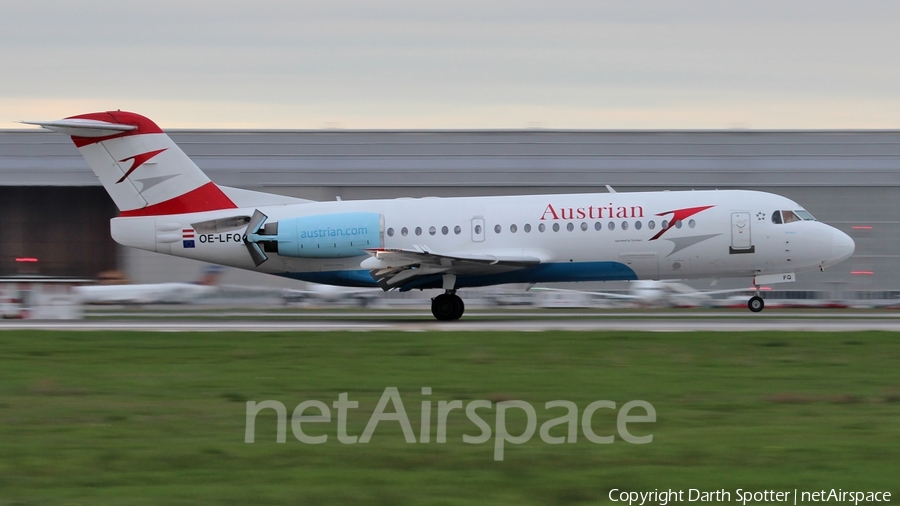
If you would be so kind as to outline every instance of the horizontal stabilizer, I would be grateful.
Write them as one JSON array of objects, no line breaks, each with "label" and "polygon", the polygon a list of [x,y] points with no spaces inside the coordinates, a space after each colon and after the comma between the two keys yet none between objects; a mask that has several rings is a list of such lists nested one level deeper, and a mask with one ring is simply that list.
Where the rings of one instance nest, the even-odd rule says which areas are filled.
[{"label": "horizontal stabilizer", "polygon": [[24,124],[35,125],[60,133],[71,136],[92,138],[97,137],[102,137],[119,134],[125,132],[136,130],[138,127],[134,125],[120,124],[96,120],[80,119],[66,119],[51,121],[20,121]]}]

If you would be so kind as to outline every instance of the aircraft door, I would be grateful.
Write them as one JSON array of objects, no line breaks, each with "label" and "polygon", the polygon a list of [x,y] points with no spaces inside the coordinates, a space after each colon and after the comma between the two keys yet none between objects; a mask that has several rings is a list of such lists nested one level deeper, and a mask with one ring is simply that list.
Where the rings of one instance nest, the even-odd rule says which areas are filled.
[{"label": "aircraft door", "polygon": [[473,242],[483,242],[485,238],[485,222],[483,217],[477,216],[472,219],[471,227],[472,239]]},{"label": "aircraft door", "polygon": [[751,221],[749,212],[732,212],[731,217],[732,244],[731,247],[732,253],[743,252],[752,252],[753,248],[751,237]]}]

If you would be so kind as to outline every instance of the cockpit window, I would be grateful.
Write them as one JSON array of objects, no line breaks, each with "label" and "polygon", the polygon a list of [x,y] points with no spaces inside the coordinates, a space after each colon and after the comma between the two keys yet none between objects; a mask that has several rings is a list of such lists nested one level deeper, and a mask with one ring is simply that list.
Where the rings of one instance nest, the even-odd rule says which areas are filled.
[{"label": "cockpit window", "polygon": [[782,218],[784,223],[789,223],[796,222],[801,220],[794,212],[787,210],[782,210]]},{"label": "cockpit window", "polygon": [[806,211],[801,209],[802,210],[782,210],[773,212],[771,219],[774,224],[782,224],[803,221],[816,221],[812,215]]}]

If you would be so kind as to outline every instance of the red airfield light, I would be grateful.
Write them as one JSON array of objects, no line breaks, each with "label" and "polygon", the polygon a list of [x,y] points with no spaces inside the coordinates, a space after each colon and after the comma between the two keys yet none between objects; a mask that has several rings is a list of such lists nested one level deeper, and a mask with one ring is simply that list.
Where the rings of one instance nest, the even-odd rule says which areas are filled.
[{"label": "red airfield light", "polygon": [[874,273],[873,271],[857,270],[853,271],[851,271],[851,275],[873,275]]},{"label": "red airfield light", "polygon": [[855,226],[852,226],[851,229],[858,230],[872,230],[873,228],[872,226],[868,226],[859,225]]},{"label": "red airfield light", "polygon": [[38,259],[34,257],[18,257],[14,260],[19,263],[37,263]]}]

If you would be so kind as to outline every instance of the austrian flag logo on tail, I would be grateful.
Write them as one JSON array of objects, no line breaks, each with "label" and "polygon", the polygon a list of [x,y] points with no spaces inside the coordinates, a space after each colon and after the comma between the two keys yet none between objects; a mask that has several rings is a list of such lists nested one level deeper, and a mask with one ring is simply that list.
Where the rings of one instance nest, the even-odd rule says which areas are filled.
[{"label": "austrian flag logo on tail", "polygon": [[195,248],[195,231],[191,228],[183,229],[183,248]]},{"label": "austrian flag logo on tail", "polygon": [[130,157],[119,160],[120,164],[132,160],[132,165],[120,179],[115,183],[117,184],[121,183],[138,168],[157,155],[167,150],[167,148],[157,150],[143,153]]}]

